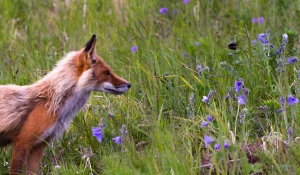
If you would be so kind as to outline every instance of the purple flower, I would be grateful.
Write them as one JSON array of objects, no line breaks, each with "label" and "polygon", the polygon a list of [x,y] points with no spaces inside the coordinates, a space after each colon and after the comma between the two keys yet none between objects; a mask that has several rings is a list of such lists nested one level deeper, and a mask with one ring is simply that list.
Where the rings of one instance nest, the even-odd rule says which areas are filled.
[{"label": "purple flower", "polygon": [[252,18],[252,23],[256,24],[258,22],[258,18]]},{"label": "purple flower", "polygon": [[209,124],[209,122],[205,121],[204,120],[201,124],[201,126],[202,128],[208,126]]},{"label": "purple flower", "polygon": [[239,97],[238,95],[238,104],[243,105],[241,104],[245,104],[245,100],[244,96],[240,95]]},{"label": "purple flower", "polygon": [[300,80],[300,70],[297,71],[298,75],[298,80]]},{"label": "purple flower", "polygon": [[265,40],[260,43],[263,45],[268,44],[270,42],[267,40]]},{"label": "purple flower", "polygon": [[266,40],[267,35],[264,33],[260,33],[262,34],[259,34],[257,39],[262,42]]},{"label": "purple flower", "polygon": [[264,23],[264,17],[260,17],[259,19],[259,23],[262,24]]},{"label": "purple flower", "polygon": [[199,42],[195,42],[195,45],[198,46],[199,46],[200,43]]},{"label": "purple flower", "polygon": [[119,145],[120,143],[121,145],[121,140],[122,140],[121,136],[118,136],[112,139],[115,143]]},{"label": "purple flower", "polygon": [[187,57],[187,55],[185,51],[183,54],[183,57]]},{"label": "purple flower", "polygon": [[104,129],[106,126],[106,124],[103,118],[101,118],[100,122],[99,127],[93,127],[92,130],[92,135],[96,137],[96,138],[101,144],[104,134]]},{"label": "purple flower", "polygon": [[243,81],[239,80],[241,81],[236,81],[234,87],[236,91],[237,92],[241,91],[240,90],[244,85]]},{"label": "purple flower", "polygon": [[276,51],[276,55],[280,54],[284,49],[284,45],[281,44],[280,48]]},{"label": "purple flower", "polygon": [[160,8],[159,13],[163,14],[167,14],[168,12],[168,8],[164,7],[162,8]]},{"label": "purple flower", "polygon": [[203,96],[203,97],[202,101],[206,103],[208,103],[209,102],[209,98],[207,96]]},{"label": "purple flower", "polygon": [[135,45],[133,47],[132,45],[131,52],[133,52],[133,53],[137,52],[138,48],[138,47],[139,46]]},{"label": "purple flower", "polygon": [[218,143],[217,142],[214,146],[214,147],[216,150],[220,150],[220,144]]},{"label": "purple flower", "polygon": [[183,0],[184,5],[185,4],[187,4],[191,1],[189,0]]},{"label": "purple flower", "polygon": [[249,89],[245,88],[243,88],[244,95],[247,96],[249,95]]},{"label": "purple flower", "polygon": [[208,115],[206,119],[207,121],[212,122],[213,121],[213,117],[210,115]]},{"label": "purple flower", "polygon": [[213,90],[210,90],[207,96],[203,96],[203,97],[202,101],[208,103],[206,102],[210,102],[209,101],[212,96],[214,92]]},{"label": "purple flower", "polygon": [[226,150],[229,146],[229,141],[227,139],[224,143],[224,147]]},{"label": "purple flower", "polygon": [[204,69],[205,71],[205,67],[202,65],[196,64],[196,69],[198,74],[201,74]]},{"label": "purple flower", "polygon": [[262,24],[263,24],[265,20],[264,17],[260,17],[259,19],[259,23]]},{"label": "purple flower", "polygon": [[277,110],[277,112],[278,114],[282,112],[284,110],[281,108]]},{"label": "purple flower", "polygon": [[255,45],[257,44],[257,40],[252,40],[252,44]]},{"label": "purple flower", "polygon": [[252,18],[252,23],[256,24],[258,22],[258,18]]},{"label": "purple flower", "polygon": [[210,145],[213,141],[213,139],[206,134],[204,136],[205,147],[206,146]]},{"label": "purple flower", "polygon": [[92,135],[95,136],[100,143],[102,142],[103,136],[104,135],[103,132],[103,128],[99,127],[93,127],[92,130]]},{"label": "purple flower", "polygon": [[292,57],[288,58],[287,64],[293,64],[299,59],[296,57]]},{"label": "purple flower", "polygon": [[298,103],[299,103],[299,99],[295,97],[294,97],[291,95],[289,95],[287,99],[287,103],[288,102],[290,106],[292,106]]},{"label": "purple flower", "polygon": [[225,98],[225,100],[228,100],[230,96],[232,98],[233,97],[232,93],[232,89],[231,87],[227,94]]}]

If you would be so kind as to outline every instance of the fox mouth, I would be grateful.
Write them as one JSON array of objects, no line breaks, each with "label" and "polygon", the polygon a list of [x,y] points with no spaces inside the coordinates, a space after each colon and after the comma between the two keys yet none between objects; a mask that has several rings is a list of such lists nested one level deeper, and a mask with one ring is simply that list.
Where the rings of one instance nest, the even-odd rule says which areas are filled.
[{"label": "fox mouth", "polygon": [[103,92],[112,93],[110,94],[120,95],[127,91],[131,86],[131,84],[129,83],[124,84],[116,86],[111,85],[113,84],[108,83],[104,83],[103,86]]},{"label": "fox mouth", "polygon": [[116,89],[111,89],[105,88],[105,90],[109,93],[117,95],[120,95],[124,93],[126,91],[119,91]]}]

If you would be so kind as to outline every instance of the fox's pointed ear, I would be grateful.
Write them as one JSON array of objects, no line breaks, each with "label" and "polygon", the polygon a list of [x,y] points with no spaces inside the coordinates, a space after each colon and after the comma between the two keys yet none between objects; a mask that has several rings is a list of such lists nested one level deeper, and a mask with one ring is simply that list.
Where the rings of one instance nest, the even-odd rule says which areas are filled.
[{"label": "fox's pointed ear", "polygon": [[96,34],[93,34],[90,40],[86,43],[84,47],[85,47],[84,50],[88,55],[89,57],[92,61],[96,59],[96,43],[97,39],[96,38]]}]

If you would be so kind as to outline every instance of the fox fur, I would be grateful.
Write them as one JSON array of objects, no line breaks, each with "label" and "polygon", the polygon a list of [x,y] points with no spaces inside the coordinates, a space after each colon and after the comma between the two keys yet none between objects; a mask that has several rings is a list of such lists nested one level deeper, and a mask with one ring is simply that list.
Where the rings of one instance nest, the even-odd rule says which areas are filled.
[{"label": "fox fur", "polygon": [[42,79],[31,85],[24,86],[10,85],[0,85],[0,147],[5,146],[13,142],[14,146],[12,156],[10,174],[21,173],[25,171],[25,166],[27,174],[34,173],[38,173],[43,151],[46,147],[48,143],[52,142],[55,138],[61,136],[69,126],[73,118],[88,101],[91,91],[98,91],[110,93],[118,95],[127,91],[132,86],[128,82],[115,74],[110,68],[96,53],[96,35],[94,34],[84,48],[78,51],[72,51],[59,61],[54,69]]}]

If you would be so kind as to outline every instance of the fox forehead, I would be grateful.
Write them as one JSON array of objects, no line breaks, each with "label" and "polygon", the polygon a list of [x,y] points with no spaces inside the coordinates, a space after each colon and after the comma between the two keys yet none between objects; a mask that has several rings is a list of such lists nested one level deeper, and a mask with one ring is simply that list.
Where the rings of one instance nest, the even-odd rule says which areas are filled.
[{"label": "fox forehead", "polygon": [[104,70],[105,69],[110,69],[110,67],[105,61],[104,62],[100,56],[96,55],[96,61],[95,65],[96,67],[100,67]]}]

